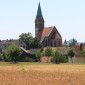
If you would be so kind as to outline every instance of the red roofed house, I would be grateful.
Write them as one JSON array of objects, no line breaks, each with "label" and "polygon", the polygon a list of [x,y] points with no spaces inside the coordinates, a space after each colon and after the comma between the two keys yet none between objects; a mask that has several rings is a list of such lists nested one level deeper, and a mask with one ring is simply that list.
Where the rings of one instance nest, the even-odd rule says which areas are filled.
[{"label": "red roofed house", "polygon": [[40,2],[39,4],[37,14],[35,21],[35,36],[37,36],[40,40],[44,47],[48,46],[55,47],[61,47],[62,45],[62,38],[60,34],[56,28],[55,26],[51,27],[44,27],[44,19],[42,15],[41,7],[40,6]]},{"label": "red roofed house", "polygon": [[71,48],[74,48],[75,52],[77,57],[81,57],[82,56],[81,53],[80,46],[78,45],[71,45]]}]

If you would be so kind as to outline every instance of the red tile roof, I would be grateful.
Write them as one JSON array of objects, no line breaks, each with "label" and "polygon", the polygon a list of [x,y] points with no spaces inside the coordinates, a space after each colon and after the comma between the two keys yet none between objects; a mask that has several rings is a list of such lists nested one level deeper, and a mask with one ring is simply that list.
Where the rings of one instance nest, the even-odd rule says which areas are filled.
[{"label": "red tile roof", "polygon": [[[59,48],[62,54],[63,55],[67,55],[67,52],[69,48],[63,47],[59,47],[58,46],[58,50]],[[51,47],[54,52],[57,48],[57,47]],[[45,46],[44,51],[46,48]]]},{"label": "red tile roof", "polygon": [[[41,43],[43,41],[45,37],[48,37],[54,28],[55,27],[48,27],[44,28],[42,32],[39,33],[39,35],[41,35],[41,41],[40,39]],[[43,34],[41,34],[41,33],[42,33]]]},{"label": "red tile roof", "polygon": [[74,49],[76,53],[77,58],[78,57],[82,57],[81,56],[80,46],[78,45],[71,45],[71,48],[75,48]]},{"label": "red tile roof", "polygon": [[[54,29],[55,29],[54,25],[53,27],[49,27],[43,28],[43,30],[38,33],[38,36],[41,37],[41,41],[40,39],[41,43],[43,41],[45,37],[49,37],[49,36],[53,30]],[[61,39],[61,36],[57,30],[55,32],[54,38],[55,36],[55,40],[57,37],[57,39]]]}]

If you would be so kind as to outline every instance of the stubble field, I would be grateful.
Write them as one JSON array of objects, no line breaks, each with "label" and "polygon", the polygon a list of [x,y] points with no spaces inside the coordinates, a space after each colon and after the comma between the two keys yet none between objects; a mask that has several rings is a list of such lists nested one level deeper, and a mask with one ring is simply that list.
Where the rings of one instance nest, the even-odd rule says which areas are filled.
[{"label": "stubble field", "polygon": [[30,64],[22,64],[18,65],[20,64],[12,65],[11,64],[5,65],[0,65],[0,85],[85,85],[85,64],[57,64],[59,65],[53,64],[43,64],[39,63],[41,64],[31,63],[32,64],[28,63]]}]

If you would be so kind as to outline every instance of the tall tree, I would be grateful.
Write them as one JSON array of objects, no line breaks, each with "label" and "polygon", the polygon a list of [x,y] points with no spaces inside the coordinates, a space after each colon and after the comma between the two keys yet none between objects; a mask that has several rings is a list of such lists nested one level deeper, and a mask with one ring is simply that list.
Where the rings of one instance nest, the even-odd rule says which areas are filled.
[{"label": "tall tree", "polygon": [[[46,48],[43,53],[43,55],[48,57],[52,56],[52,48],[50,47],[46,47]],[[47,61],[48,63],[48,58]]]},{"label": "tall tree", "polygon": [[33,36],[32,35],[29,31],[28,33],[23,33],[18,37],[23,40],[23,41],[26,45],[26,49],[30,49],[30,46],[33,40]]},{"label": "tall tree", "polygon": [[21,49],[16,45],[15,44],[11,44],[6,51],[6,56],[8,60],[16,63],[17,61],[17,59],[22,53]]},{"label": "tall tree", "polygon": [[52,58],[53,62],[57,63],[56,64],[60,62],[60,59],[62,55],[60,50],[57,48],[56,49],[53,53],[52,56],[53,54],[53,60]]},{"label": "tall tree", "polygon": [[80,44],[85,45],[85,41],[84,43],[82,43]]},{"label": "tall tree", "polygon": [[73,59],[72,59],[76,54],[73,48],[70,48],[68,51],[68,56],[70,56],[72,61],[73,64]]},{"label": "tall tree", "polygon": [[83,57],[85,57],[85,49],[81,51]]},{"label": "tall tree", "polygon": [[40,43],[40,39],[38,37],[34,37],[32,43],[31,44],[31,48],[42,48],[43,47],[41,41]]},{"label": "tall tree", "polygon": [[0,61],[4,60],[3,57],[3,55],[0,51]]},{"label": "tall tree", "polygon": [[40,59],[42,56],[42,54],[39,50],[36,54],[36,57],[40,63]]},{"label": "tall tree", "polygon": [[77,40],[73,38],[72,42],[69,44],[69,46],[74,45],[78,45]]}]

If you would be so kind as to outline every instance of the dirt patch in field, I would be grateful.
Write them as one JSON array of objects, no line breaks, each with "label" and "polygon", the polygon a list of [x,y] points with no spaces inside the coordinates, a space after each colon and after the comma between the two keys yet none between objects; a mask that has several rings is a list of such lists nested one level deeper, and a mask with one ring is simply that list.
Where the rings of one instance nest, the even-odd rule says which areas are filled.
[{"label": "dirt patch in field", "polygon": [[43,66],[45,65],[37,66],[39,65],[33,66],[33,65],[31,66],[14,66],[0,67],[0,85],[85,85],[85,66],[83,65],[53,65],[49,66],[47,65]]}]

